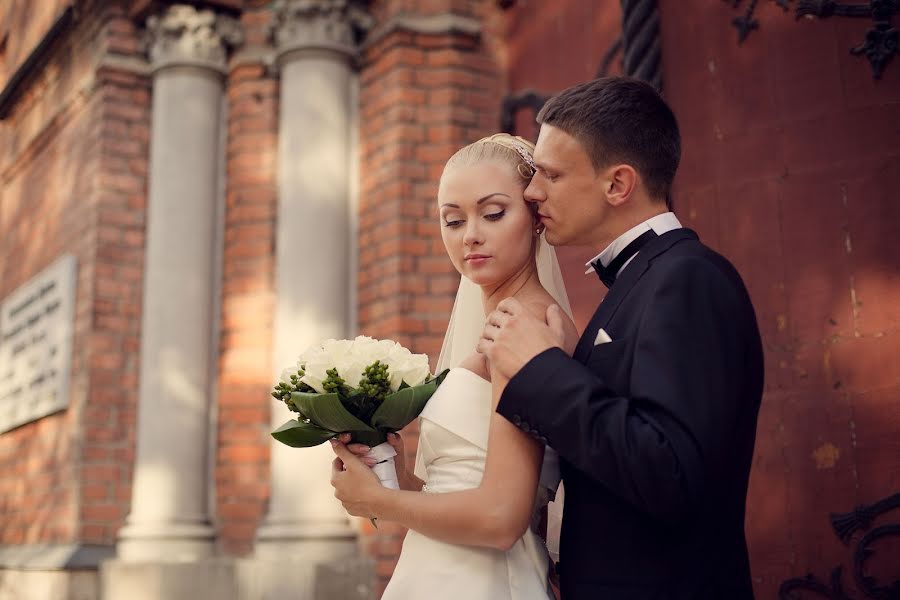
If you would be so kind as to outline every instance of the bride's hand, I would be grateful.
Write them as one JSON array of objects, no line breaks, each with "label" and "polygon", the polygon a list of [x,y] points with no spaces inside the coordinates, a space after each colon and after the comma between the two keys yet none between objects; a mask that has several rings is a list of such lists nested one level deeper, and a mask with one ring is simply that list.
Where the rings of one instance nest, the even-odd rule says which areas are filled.
[{"label": "bride's hand", "polygon": [[558,305],[551,305],[547,310],[546,317],[548,325],[552,328],[563,333],[562,346],[563,350],[570,356],[572,356],[579,340],[579,333],[574,323],[561,309]]},{"label": "bride's hand", "polygon": [[[337,436],[337,441],[345,445],[348,450],[359,458],[364,463],[370,467],[374,466],[377,462],[376,459],[365,456],[370,452],[371,448],[366,445],[358,443],[350,443],[351,438],[351,434],[347,433],[343,433]],[[396,460],[394,464],[398,464]]]},{"label": "bride's hand", "polygon": [[342,443],[336,440],[330,441],[337,457],[332,464],[331,484],[335,489],[335,496],[343,505],[345,509],[350,515],[369,518],[377,518],[375,512],[374,505],[380,494],[387,490],[381,484],[372,470],[365,464]]},{"label": "bride's hand", "polygon": [[489,381],[490,381],[490,370],[486,356],[477,352],[473,352],[461,361],[458,366],[474,373],[480,377]]}]

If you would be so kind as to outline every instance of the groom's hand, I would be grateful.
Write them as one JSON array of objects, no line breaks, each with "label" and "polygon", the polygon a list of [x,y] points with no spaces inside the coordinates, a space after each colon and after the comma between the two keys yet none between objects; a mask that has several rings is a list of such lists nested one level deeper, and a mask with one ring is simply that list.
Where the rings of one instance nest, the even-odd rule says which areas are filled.
[{"label": "groom's hand", "polygon": [[536,316],[515,298],[507,298],[500,302],[495,310],[488,316],[482,337],[477,346],[478,351],[488,356],[493,368],[506,378],[511,378],[529,361],[542,352],[553,347],[567,349],[565,328],[559,307],[554,305],[547,310],[548,323]]}]

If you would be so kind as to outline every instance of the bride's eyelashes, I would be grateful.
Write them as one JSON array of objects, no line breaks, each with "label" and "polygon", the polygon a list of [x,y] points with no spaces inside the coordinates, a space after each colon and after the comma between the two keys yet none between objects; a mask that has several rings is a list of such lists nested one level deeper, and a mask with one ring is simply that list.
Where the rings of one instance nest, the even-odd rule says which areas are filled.
[{"label": "bride's eyelashes", "polygon": [[[506,213],[505,209],[497,212],[484,215],[483,218],[484,218],[490,221],[497,221],[501,219]],[[454,228],[461,226],[465,221],[463,220],[447,220],[443,222],[445,227]]]}]

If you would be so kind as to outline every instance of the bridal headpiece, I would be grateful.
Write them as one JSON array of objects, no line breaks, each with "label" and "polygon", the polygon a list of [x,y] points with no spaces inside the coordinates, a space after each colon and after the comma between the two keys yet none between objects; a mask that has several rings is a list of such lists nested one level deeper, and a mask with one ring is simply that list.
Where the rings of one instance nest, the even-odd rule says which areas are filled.
[{"label": "bridal headpiece", "polygon": [[522,160],[522,164],[519,165],[518,172],[524,179],[529,179],[533,176],[537,169],[532,155],[534,147],[532,143],[519,136],[515,136],[507,133],[498,133],[481,139],[476,143],[495,143],[516,152]]}]

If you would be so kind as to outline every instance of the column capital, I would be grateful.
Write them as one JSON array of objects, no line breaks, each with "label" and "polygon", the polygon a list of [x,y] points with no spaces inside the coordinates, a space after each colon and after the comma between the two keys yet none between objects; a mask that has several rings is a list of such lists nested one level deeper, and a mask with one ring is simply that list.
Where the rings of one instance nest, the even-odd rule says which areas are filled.
[{"label": "column capital", "polygon": [[276,48],[277,63],[281,63],[284,56],[295,51],[312,50],[335,52],[349,58],[356,55],[359,42],[364,35],[373,26],[374,21],[361,0],[275,0],[272,4],[273,16],[268,28],[270,36]]},{"label": "column capital", "polygon": [[145,41],[153,71],[172,66],[197,66],[207,68],[222,73],[226,73],[226,53],[228,48],[240,44],[243,40],[243,33],[238,20],[216,13],[211,10],[199,10],[189,5],[177,4],[168,7],[161,15],[153,15],[147,19]]}]

